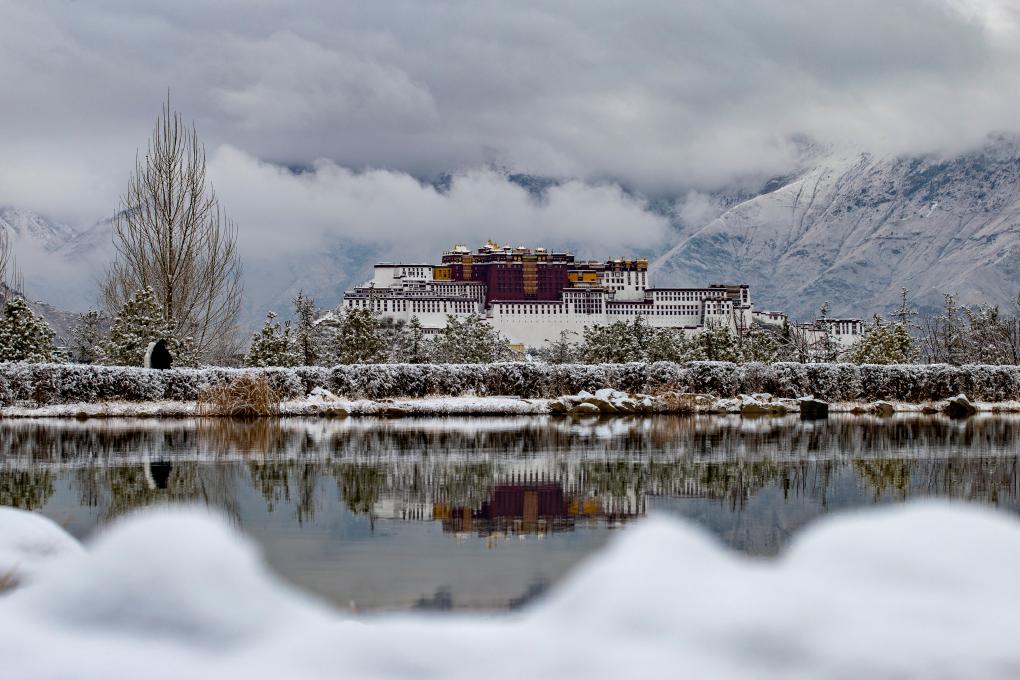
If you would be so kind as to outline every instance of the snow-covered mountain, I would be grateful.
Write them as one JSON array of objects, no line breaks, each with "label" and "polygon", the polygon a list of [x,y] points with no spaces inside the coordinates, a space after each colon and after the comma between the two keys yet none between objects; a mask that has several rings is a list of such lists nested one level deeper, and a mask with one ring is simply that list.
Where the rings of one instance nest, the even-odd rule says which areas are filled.
[{"label": "snow-covered mountain", "polygon": [[784,310],[802,319],[814,315],[822,303],[828,300],[833,314],[863,316],[888,311],[897,305],[901,286],[911,289],[914,305],[926,312],[941,306],[943,292],[955,292],[963,303],[991,302],[1009,307],[1020,290],[1020,142],[999,137],[979,151],[948,157],[878,157],[864,153],[821,153],[797,174],[777,182],[772,190],[733,206],[705,225],[686,230],[680,242],[652,265],[657,285],[698,285],[709,282],[738,281],[750,284],[759,307]]}]

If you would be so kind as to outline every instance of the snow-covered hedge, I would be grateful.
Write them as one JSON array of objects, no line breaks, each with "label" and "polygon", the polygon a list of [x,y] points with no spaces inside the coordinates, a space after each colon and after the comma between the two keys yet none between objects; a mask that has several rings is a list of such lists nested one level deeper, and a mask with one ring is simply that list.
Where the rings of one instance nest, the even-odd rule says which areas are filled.
[{"label": "snow-covered hedge", "polygon": [[192,401],[202,388],[240,375],[255,373],[267,376],[285,399],[301,398],[319,386],[348,398],[416,397],[430,395],[513,395],[523,397],[550,397],[609,387],[630,392],[673,390],[726,396],[764,391],[783,398],[810,394],[832,401],[887,399],[914,402],[943,399],[962,392],[976,400],[999,401],[1020,399],[1020,366],[997,366],[804,364],[784,363],[770,365],[715,362],[579,365],[552,365],[520,362],[477,365],[403,364],[342,365],[333,368],[181,369],[161,371],[133,368],[60,364],[0,363],[0,405],[28,402],[41,405],[112,400],[139,401],[162,400]]}]

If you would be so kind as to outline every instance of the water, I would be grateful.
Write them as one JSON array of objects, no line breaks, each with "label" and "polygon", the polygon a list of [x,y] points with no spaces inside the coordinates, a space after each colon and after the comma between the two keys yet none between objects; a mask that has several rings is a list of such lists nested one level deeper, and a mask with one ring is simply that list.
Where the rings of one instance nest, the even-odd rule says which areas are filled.
[{"label": "water", "polygon": [[237,421],[166,420],[8,421],[0,427],[0,503],[42,512],[83,540],[126,511],[157,503],[195,503],[213,508],[259,544],[272,568],[299,587],[358,610],[485,608],[514,608],[541,594],[616,533],[651,512],[687,517],[738,551],[765,556],[776,555],[802,527],[823,514],[920,497],[954,498],[1020,511],[1020,418],[988,415],[955,422],[941,417],[899,416],[887,420],[853,415],[806,423],[794,417],[749,420],[736,417],[661,417],[580,423],[544,417]]}]

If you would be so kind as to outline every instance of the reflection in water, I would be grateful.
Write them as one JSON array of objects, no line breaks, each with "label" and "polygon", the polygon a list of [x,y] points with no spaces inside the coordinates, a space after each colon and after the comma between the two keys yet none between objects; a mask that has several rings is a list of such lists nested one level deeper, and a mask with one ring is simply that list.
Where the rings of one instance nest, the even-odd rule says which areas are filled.
[{"label": "reflection in water", "polygon": [[604,541],[609,530],[656,509],[691,517],[734,547],[758,554],[775,554],[797,529],[823,512],[925,496],[965,499],[1018,510],[1020,419],[988,416],[953,422],[939,417],[903,416],[889,419],[841,417],[811,423],[792,418],[745,420],[736,417],[621,419],[589,425],[547,418],[372,420],[49,421],[5,423],[0,429],[0,504],[48,513],[80,536],[132,509],[171,501],[212,506],[262,543],[275,567],[304,585],[345,603],[441,609],[463,606],[515,606],[536,596],[573,564]]}]

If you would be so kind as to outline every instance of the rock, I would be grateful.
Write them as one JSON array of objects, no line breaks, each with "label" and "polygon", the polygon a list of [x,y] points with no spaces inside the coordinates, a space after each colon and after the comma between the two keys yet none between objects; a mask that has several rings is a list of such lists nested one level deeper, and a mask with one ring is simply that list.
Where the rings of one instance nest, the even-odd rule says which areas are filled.
[{"label": "rock", "polygon": [[787,412],[784,406],[778,403],[764,402],[754,399],[741,400],[740,407],[740,411],[741,415],[749,416],[762,415],[783,415]]},{"label": "rock", "polygon": [[626,398],[627,398],[627,394],[611,388],[604,388],[596,391],[594,395],[596,398],[611,402]]},{"label": "rock", "polygon": [[750,395],[752,399],[762,402],[770,402],[773,400],[773,396],[769,393],[754,393]]},{"label": "rock", "polygon": [[610,401],[596,397],[592,397],[585,400],[585,403],[596,406],[599,412],[604,413],[617,413],[618,410]]},{"label": "rock", "polygon": [[774,403],[778,403],[785,407],[787,412],[792,412],[796,413],[800,411],[800,405],[799,400],[791,398],[773,398]]},{"label": "rock", "polygon": [[575,395],[578,400],[583,401],[591,398],[596,396],[586,390],[582,390]]},{"label": "rock", "polygon": [[928,403],[921,405],[920,413],[924,414],[929,415],[935,414],[939,412],[938,408],[934,404]]},{"label": "rock", "polygon": [[883,417],[887,417],[892,416],[895,412],[895,407],[892,403],[882,400],[873,402],[871,406],[873,412],[877,415]]},{"label": "rock", "polygon": [[738,399],[728,398],[723,399],[719,399],[715,401],[714,407],[717,412],[728,413],[739,413],[741,408],[741,403]]},{"label": "rock", "polygon": [[567,412],[568,408],[567,404],[562,400],[551,400],[548,404],[549,412],[555,414],[563,414]]},{"label": "rock", "polygon": [[614,402],[614,405],[620,412],[631,413],[638,411],[639,409],[638,403],[632,399],[628,398],[624,398]]},{"label": "rock", "polygon": [[806,397],[802,397],[797,400],[799,405],[800,413],[802,419],[820,419],[827,418],[829,409],[829,403],[812,397],[811,395]]},{"label": "rock", "polygon": [[945,414],[952,418],[960,418],[970,416],[975,414],[977,410],[973,403],[963,394],[959,394],[949,399],[944,409]]},{"label": "rock", "polygon": [[574,415],[599,415],[601,412],[597,405],[587,402],[583,402],[570,409],[569,414]]}]

